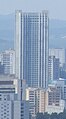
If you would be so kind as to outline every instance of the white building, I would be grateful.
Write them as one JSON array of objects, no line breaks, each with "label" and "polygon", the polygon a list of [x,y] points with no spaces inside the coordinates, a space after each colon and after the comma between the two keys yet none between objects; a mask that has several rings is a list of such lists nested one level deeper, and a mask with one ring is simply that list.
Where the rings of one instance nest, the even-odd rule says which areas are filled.
[{"label": "white building", "polygon": [[13,119],[13,102],[11,101],[0,101],[0,119]]},{"label": "white building", "polygon": [[15,51],[11,49],[5,51],[1,53],[0,54],[0,60],[1,62],[4,66],[4,74],[15,74]]},{"label": "white building", "polygon": [[55,106],[53,103],[53,105],[49,105],[47,106],[47,110],[46,111],[50,114],[54,113],[58,113],[58,114],[64,111],[64,107],[65,103],[64,100],[60,100],[60,105],[59,106]]},{"label": "white building", "polygon": [[0,78],[0,119],[13,119],[14,114],[13,116],[14,107],[13,106],[14,100],[17,100],[17,80],[13,77],[9,76],[5,76],[1,75]]},{"label": "white building", "polygon": [[14,119],[29,119],[29,102],[27,101],[15,101],[14,104]]},{"label": "white building", "polygon": [[19,88],[19,81],[17,78],[16,80],[14,76],[9,76],[5,75],[7,76],[1,75],[0,76],[0,119],[29,119],[29,102],[28,101],[24,101],[20,100],[20,98],[19,97],[21,93],[19,94],[20,89]]}]

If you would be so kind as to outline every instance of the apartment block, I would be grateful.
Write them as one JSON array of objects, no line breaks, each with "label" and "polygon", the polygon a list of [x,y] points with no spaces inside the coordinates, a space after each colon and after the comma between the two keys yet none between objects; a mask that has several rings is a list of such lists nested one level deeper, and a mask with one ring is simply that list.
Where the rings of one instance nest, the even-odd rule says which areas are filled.
[{"label": "apartment block", "polygon": [[46,109],[46,107],[48,100],[48,96],[47,91],[46,91],[43,89],[31,88],[27,88],[26,91],[26,100],[30,101],[29,102],[30,107],[29,105],[29,111],[31,115],[32,118],[36,118],[35,117],[38,112],[40,113],[44,113]]}]

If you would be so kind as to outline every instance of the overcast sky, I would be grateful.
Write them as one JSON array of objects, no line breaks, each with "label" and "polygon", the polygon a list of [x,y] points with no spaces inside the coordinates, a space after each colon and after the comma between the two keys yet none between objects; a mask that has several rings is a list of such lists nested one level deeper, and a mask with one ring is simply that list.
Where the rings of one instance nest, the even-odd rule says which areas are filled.
[{"label": "overcast sky", "polygon": [[49,12],[50,19],[51,18],[62,19],[66,20],[66,0],[0,0],[0,14],[2,15],[3,14],[7,14],[14,13],[16,9],[22,9],[22,11],[39,11],[39,12],[45,9],[46,11],[46,8]]}]

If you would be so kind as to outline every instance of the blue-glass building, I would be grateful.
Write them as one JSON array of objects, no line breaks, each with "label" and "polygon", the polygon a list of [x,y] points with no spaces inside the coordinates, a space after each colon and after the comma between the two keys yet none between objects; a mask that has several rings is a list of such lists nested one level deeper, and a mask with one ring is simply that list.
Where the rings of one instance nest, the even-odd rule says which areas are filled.
[{"label": "blue-glass building", "polygon": [[48,36],[49,38],[48,33],[48,28],[49,24],[48,23],[48,11],[43,11],[40,13],[35,13],[37,12],[31,13],[33,12],[29,13],[24,13],[21,11],[16,11],[16,38],[15,42],[16,58],[16,77],[18,77],[20,79],[25,79],[27,84],[28,84],[28,86],[32,87],[36,87],[47,88],[48,82]]}]

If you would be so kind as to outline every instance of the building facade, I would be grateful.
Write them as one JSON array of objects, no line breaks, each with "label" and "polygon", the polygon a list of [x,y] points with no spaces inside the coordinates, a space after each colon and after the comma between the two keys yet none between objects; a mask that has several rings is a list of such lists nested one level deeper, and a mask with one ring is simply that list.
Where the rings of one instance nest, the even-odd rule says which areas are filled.
[{"label": "building facade", "polygon": [[[22,101],[16,100],[18,101],[14,101],[14,119],[29,119],[29,102],[27,101]],[[12,117],[12,119],[13,119],[13,118]]]},{"label": "building facade", "polygon": [[47,88],[48,84],[48,12],[46,11],[44,11],[40,13],[22,13],[22,11],[16,11],[16,39],[15,44],[16,58],[15,56],[16,60],[16,77],[18,77],[20,79],[25,79],[27,84],[28,84],[28,86],[34,87],[38,87]]},{"label": "building facade", "polygon": [[59,73],[60,71],[59,66],[60,62],[59,64],[59,58],[55,58],[55,56],[49,56],[48,71],[49,72],[48,76],[49,74],[49,81],[54,80],[59,80]]},{"label": "building facade", "polygon": [[21,100],[21,95],[19,93],[20,90],[19,85],[19,80],[15,78],[15,77],[11,75],[12,76],[6,75],[0,75],[0,119],[29,119],[29,102],[27,101],[22,100],[24,101]]},{"label": "building facade", "polygon": [[0,61],[0,75],[3,74],[4,74],[4,66],[3,63],[2,65]]},{"label": "building facade", "polygon": [[5,119],[3,118],[8,119],[14,119],[14,112],[13,114],[14,108],[14,101],[17,100],[17,96],[16,93],[17,95],[17,91],[16,88],[17,90],[17,85],[14,85],[17,83],[14,83],[18,80],[13,77],[8,76],[0,75],[0,119]]},{"label": "building facade", "polygon": [[57,80],[59,81],[54,81],[50,84],[48,86],[48,105],[46,105],[46,112],[51,113],[49,114],[54,113],[59,113],[63,112],[64,108],[65,110],[65,106],[64,93],[65,95],[64,89],[65,85],[64,87],[64,81],[62,80]]},{"label": "building facade", "polygon": [[56,56],[54,57],[59,58],[60,63],[60,67],[63,67],[66,62],[66,49],[61,48],[57,49],[59,48],[51,48],[53,49],[49,49],[49,56]]},{"label": "building facade", "polygon": [[4,74],[15,74],[15,51],[11,49],[7,50],[5,50],[5,51],[0,53],[0,61],[3,66],[4,64]]},{"label": "building facade", "polygon": [[30,88],[26,88],[26,100],[30,101],[29,102],[29,110],[31,117],[31,119],[34,119],[35,118],[37,113],[39,112],[40,113],[44,113],[46,111],[46,107],[48,103],[48,95],[47,91],[44,90],[44,89]]}]

